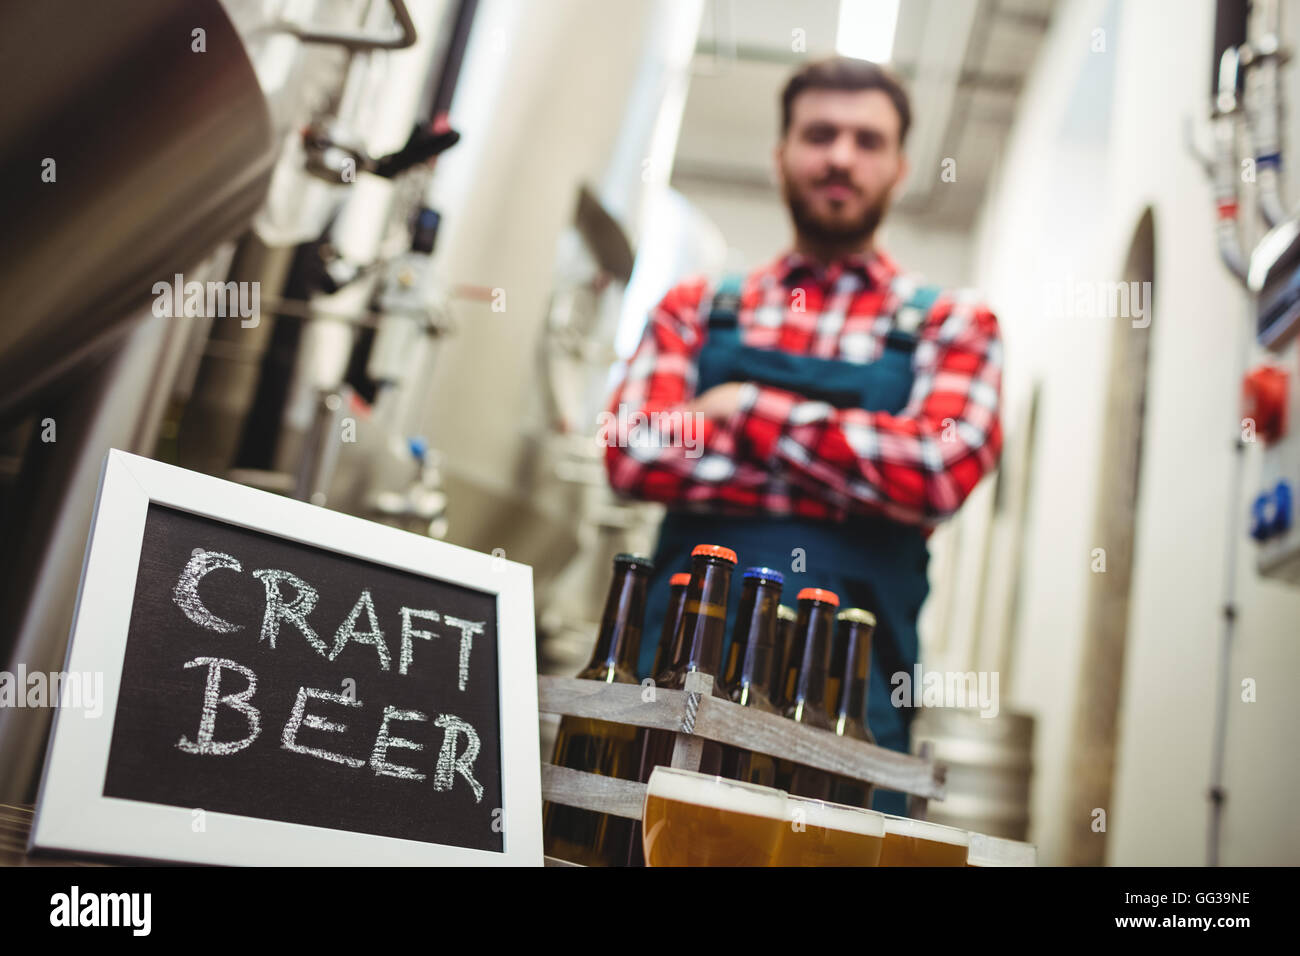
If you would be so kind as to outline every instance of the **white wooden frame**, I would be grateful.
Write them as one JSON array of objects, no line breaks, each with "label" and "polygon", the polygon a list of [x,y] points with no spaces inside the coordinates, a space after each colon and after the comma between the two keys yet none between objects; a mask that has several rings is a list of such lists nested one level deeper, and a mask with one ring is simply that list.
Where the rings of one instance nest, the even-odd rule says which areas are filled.
[{"label": "white wooden frame", "polygon": [[[531,567],[133,455],[115,449],[109,451],[102,470],[64,671],[103,673],[103,714],[97,718],[56,708],[29,848],[159,860],[239,865],[539,865],[543,864],[536,662]],[[497,595],[504,853],[480,850],[206,811],[204,833],[192,832],[192,809],[102,796],[147,511],[151,502],[369,561]]]}]

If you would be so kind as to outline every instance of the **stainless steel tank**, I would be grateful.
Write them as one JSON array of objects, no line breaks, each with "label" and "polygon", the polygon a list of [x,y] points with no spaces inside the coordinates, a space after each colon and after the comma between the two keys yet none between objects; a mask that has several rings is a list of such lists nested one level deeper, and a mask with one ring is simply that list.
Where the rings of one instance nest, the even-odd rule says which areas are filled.
[{"label": "stainless steel tank", "polygon": [[132,323],[127,318],[152,298],[152,285],[196,265],[215,245],[241,231],[264,199],[275,150],[266,103],[241,39],[217,0],[133,0],[129,3],[86,3],[79,0],[43,0],[0,5],[0,87],[6,99],[0,122],[0,297],[4,310],[0,325],[0,412],[5,411],[122,337]]},{"label": "stainless steel tank", "polygon": [[928,803],[927,819],[991,835],[1024,841],[1028,834],[1034,717],[1005,710],[992,717],[982,717],[978,711],[953,708],[924,708],[918,716],[911,731],[914,751],[925,741],[932,742],[934,759],[947,765],[947,798]]},{"label": "stainless steel tank", "polygon": [[[108,447],[148,454],[185,345],[204,320],[152,314],[153,285],[182,273],[188,282],[223,279],[230,255],[211,253],[245,228],[266,193],[276,149],[266,102],[241,40],[217,0],[132,0],[128,3],[42,2],[0,4],[0,193],[0,415],[6,427],[31,411],[58,427],[57,441],[28,440],[4,533],[9,546],[0,563],[0,666],[49,672],[62,663],[100,467]],[[0,801],[30,800],[50,715],[48,708],[20,708],[0,713]]]}]

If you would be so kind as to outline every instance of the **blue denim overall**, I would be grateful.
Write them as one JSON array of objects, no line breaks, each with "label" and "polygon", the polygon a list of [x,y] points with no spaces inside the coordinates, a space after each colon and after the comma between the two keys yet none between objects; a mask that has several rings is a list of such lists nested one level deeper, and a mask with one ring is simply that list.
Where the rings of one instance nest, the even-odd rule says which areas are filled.
[{"label": "blue denim overall", "polygon": [[[890,676],[902,670],[910,675],[918,657],[917,615],[928,592],[928,551],[921,529],[880,517],[856,516],[840,523],[781,516],[735,517],[670,509],[662,524],[647,598],[646,635],[659,635],[666,610],[670,575],[689,569],[691,548],[700,543],[723,545],[736,551],[740,563],[730,591],[728,622],[735,622],[740,596],[739,569],[763,565],[780,570],[785,578],[781,601],[795,607],[797,593],[806,586],[834,590],[844,607],[861,607],[875,613],[866,721],[879,746],[908,753],[913,710],[890,705]],[[710,311],[706,341],[698,355],[697,395],[722,382],[750,381],[792,391],[833,405],[896,413],[907,404],[913,381],[911,363],[916,337],[897,328],[890,331],[881,358],[867,364],[799,355],[742,345],[737,317],[742,277],[729,275],[718,287]],[[905,795],[877,789],[872,803],[875,810],[904,814]],[[640,650],[639,677],[649,677],[657,642],[647,639]],[[906,302],[909,307],[927,309],[939,290],[924,286]]]}]

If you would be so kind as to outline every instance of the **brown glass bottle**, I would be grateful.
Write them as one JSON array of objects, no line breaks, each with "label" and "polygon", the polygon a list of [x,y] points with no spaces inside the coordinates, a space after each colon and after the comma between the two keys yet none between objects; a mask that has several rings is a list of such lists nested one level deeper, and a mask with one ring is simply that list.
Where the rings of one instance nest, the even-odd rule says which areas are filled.
[{"label": "brown glass bottle", "polygon": [[779,604],[777,611],[777,646],[768,697],[780,708],[783,697],[783,681],[793,641],[793,630],[797,615],[793,608],[785,604]]},{"label": "brown glass bottle", "polygon": [[[655,681],[658,688],[681,690],[689,673],[700,672],[714,677],[712,696],[726,698],[719,683],[726,628],[726,614],[731,574],[737,562],[736,554],[728,548],[701,543],[692,550],[691,579],[681,625],[682,647],[687,648],[684,665],[668,667]],[[670,765],[676,738],[675,732],[650,730],[644,733],[638,780],[646,783],[655,766]],[[699,773],[718,774],[721,763],[721,744],[704,740]],[[626,857],[629,865],[645,865],[639,831],[630,843]]]},{"label": "brown glass bottle", "polygon": [[[603,611],[599,635],[589,664],[576,677],[612,683],[637,683],[635,669],[640,647],[648,579],[654,564],[646,557],[621,553],[614,558],[613,576]],[[563,805],[547,803],[543,806],[544,846],[547,855],[587,865],[610,865],[622,862],[621,853],[635,827],[635,821]],[[561,722],[551,763],[556,765],[624,779],[635,779],[638,770],[635,728],[605,721],[565,716]]]},{"label": "brown glass bottle", "polygon": [[[690,647],[685,639],[684,618],[692,574],[683,571],[670,577],[670,597],[662,628],[652,683],[659,688],[668,686],[673,674],[684,670],[687,665]],[[613,848],[610,853],[621,864],[644,866],[640,828],[632,821],[633,827],[624,844]],[[636,728],[633,747],[635,771],[633,778],[640,781],[641,763],[650,731],[644,728]]]},{"label": "brown glass bottle", "polygon": [[682,646],[679,625],[683,614],[691,577],[690,572],[681,572],[671,576],[669,583],[670,590],[668,603],[654,662],[651,673],[657,683],[660,674],[676,661],[678,667],[685,664],[685,650]]},{"label": "brown glass bottle", "polygon": [[[874,740],[864,720],[869,682],[871,639],[876,620],[871,612],[858,608],[850,608],[839,611],[827,687],[828,699],[833,700],[832,729],[838,735],[874,744]],[[836,775],[832,779],[830,799],[834,802],[869,809],[873,788],[866,782]]]},{"label": "brown glass bottle", "polygon": [[[722,680],[723,691],[732,702],[761,711],[776,714],[780,712],[770,699],[769,691],[777,646],[777,612],[783,581],[781,573],[768,568],[748,568],[742,576],[742,592]],[[775,760],[770,756],[731,746],[723,746],[721,776],[771,787],[775,781]]]},{"label": "brown glass bottle", "polygon": [[[784,716],[798,723],[824,730],[832,730],[825,696],[831,642],[839,599],[833,592],[818,588],[804,588],[798,594],[798,614],[793,633],[791,660],[787,666],[785,686],[787,690],[783,708]],[[777,763],[776,786],[793,794],[813,798],[830,799],[831,773],[780,759]]]}]

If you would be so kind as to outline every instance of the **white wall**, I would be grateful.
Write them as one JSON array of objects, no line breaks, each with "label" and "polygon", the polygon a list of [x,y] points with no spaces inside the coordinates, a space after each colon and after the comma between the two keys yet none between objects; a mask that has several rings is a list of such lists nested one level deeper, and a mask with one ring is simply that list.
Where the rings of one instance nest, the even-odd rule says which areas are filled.
[{"label": "white wall", "polygon": [[[1097,459],[1111,334],[1125,334],[1126,320],[1064,319],[1046,314],[1045,283],[1068,278],[1117,282],[1135,225],[1148,204],[1155,210],[1156,285],[1129,628],[1107,862],[1121,864],[1204,864],[1211,750],[1230,488],[1239,385],[1236,355],[1247,303],[1215,255],[1214,212],[1205,175],[1183,148],[1182,117],[1205,118],[1214,4],[1209,0],[1067,0],[1060,4],[1024,96],[998,181],[990,190],[978,234],[973,277],[999,315],[1008,349],[1004,390],[1010,430],[1034,380],[1041,382],[1040,443],[1033,470],[1020,623],[1021,641],[1009,702],[1038,716],[1032,834],[1045,864],[1061,860],[1068,748],[1082,641],[1096,503]],[[1260,681],[1258,703],[1241,703],[1236,689],[1230,699],[1223,864],[1300,864],[1300,822],[1291,805],[1300,777],[1291,744],[1300,704],[1282,678],[1300,672],[1300,590],[1256,578],[1251,545],[1241,528],[1238,598],[1241,614],[1230,673],[1234,689],[1245,676]],[[1289,68],[1287,99],[1300,104],[1297,69]],[[1286,3],[1287,24],[1300,25],[1300,4]],[[1105,30],[1105,52],[1091,52],[1097,28]]]},{"label": "white wall", "polygon": [[[506,497],[547,478],[535,474],[533,435],[539,388],[534,369],[549,298],[556,285],[556,253],[561,236],[573,221],[579,184],[591,184],[637,239],[635,218],[642,197],[641,156],[652,159],[674,143],[681,115],[673,115],[698,30],[700,0],[676,4],[668,12],[652,0],[613,4],[584,0],[537,4],[521,0],[487,0],[477,13],[450,118],[464,139],[441,160],[432,188],[433,204],[445,213],[434,259],[439,283],[445,288],[466,285],[504,292],[504,311],[493,311],[489,302],[461,298],[454,303],[455,333],[447,337],[430,365],[412,430],[422,428],[448,457],[448,469],[480,487]],[[464,540],[453,516],[453,537],[474,547],[473,534]]]}]

